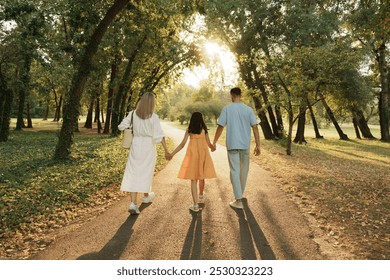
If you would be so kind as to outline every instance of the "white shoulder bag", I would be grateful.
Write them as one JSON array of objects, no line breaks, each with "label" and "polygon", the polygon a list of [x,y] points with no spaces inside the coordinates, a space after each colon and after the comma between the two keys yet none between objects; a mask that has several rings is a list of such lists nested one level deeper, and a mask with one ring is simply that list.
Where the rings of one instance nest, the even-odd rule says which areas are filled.
[{"label": "white shoulder bag", "polygon": [[124,131],[122,143],[122,147],[128,149],[130,148],[132,143],[133,137],[133,117],[134,111],[133,111],[131,116],[131,120],[130,127],[125,129]]}]

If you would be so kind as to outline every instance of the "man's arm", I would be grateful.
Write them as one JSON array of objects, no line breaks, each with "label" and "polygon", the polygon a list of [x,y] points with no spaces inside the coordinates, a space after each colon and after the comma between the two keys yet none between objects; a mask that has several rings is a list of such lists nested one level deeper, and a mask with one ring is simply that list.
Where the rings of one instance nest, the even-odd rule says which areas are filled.
[{"label": "man's arm", "polygon": [[254,155],[256,156],[260,155],[260,140],[258,126],[257,124],[255,125],[253,125],[252,128],[254,134],[256,145],[255,149],[254,150]]},{"label": "man's arm", "polygon": [[214,137],[213,144],[214,148],[216,148],[216,146],[217,142],[221,135],[223,131],[224,127],[219,125],[218,126]]}]

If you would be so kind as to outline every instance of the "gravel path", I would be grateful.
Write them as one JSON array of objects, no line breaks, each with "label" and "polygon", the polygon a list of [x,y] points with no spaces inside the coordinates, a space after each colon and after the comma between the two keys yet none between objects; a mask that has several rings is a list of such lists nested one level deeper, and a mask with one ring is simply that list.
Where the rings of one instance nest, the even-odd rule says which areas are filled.
[{"label": "gravel path", "polygon": [[[325,259],[326,257],[320,254],[318,244],[313,241],[313,234],[306,220],[297,207],[279,188],[269,173],[253,162],[251,163],[245,201],[243,210],[234,210],[229,207],[229,202],[234,199],[229,177],[229,170],[225,146],[219,146],[212,155],[218,178],[211,180],[206,180],[204,209],[197,214],[191,214],[188,209],[192,202],[189,181],[176,178],[179,167],[185,153],[185,148],[172,159],[164,169],[155,175],[153,187],[156,197],[152,203],[141,206],[141,215],[129,216],[127,210],[129,196],[117,202],[106,211],[78,227],[68,227],[63,229],[56,240],[45,250],[35,255],[31,259],[51,260],[100,259],[174,260],[179,259],[215,259],[219,260],[238,259]],[[184,132],[163,122],[163,128],[167,136],[173,139],[176,144],[180,143]]]}]

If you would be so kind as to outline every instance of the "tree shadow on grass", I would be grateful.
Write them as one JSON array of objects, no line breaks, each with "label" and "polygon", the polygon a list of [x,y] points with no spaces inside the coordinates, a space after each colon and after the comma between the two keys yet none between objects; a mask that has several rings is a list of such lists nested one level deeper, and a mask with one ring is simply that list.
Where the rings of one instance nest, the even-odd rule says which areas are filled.
[{"label": "tree shadow on grass", "polygon": [[192,213],[192,220],[187,233],[183,246],[180,258],[182,260],[197,260],[201,259],[202,237],[202,211],[196,213]]},{"label": "tree shadow on grass", "polygon": [[256,249],[260,256],[260,259],[265,260],[276,260],[276,257],[265,236],[249,207],[246,200],[243,200],[244,208],[243,210],[239,209],[234,209],[239,219],[240,235],[240,247],[241,259],[246,260],[252,260],[257,259]]},{"label": "tree shadow on grass", "polygon": [[[77,258],[77,260],[119,260],[123,252],[127,246],[133,232],[132,228],[140,215],[129,215],[125,222],[121,226],[117,231],[113,237],[108,242],[99,252],[93,252],[85,254]],[[142,204],[139,209],[141,211],[151,204]]]}]

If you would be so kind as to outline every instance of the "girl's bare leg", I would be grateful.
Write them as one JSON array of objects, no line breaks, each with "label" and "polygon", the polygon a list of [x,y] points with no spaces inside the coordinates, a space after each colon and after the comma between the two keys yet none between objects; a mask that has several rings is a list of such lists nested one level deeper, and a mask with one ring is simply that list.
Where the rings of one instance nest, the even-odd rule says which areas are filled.
[{"label": "girl's bare leg", "polygon": [[194,204],[195,205],[199,204],[198,203],[198,195],[197,184],[197,180],[191,180],[191,191]]},{"label": "girl's bare leg", "polygon": [[205,184],[205,180],[203,179],[204,180],[199,180],[199,195],[202,196],[203,196],[203,193]]}]

